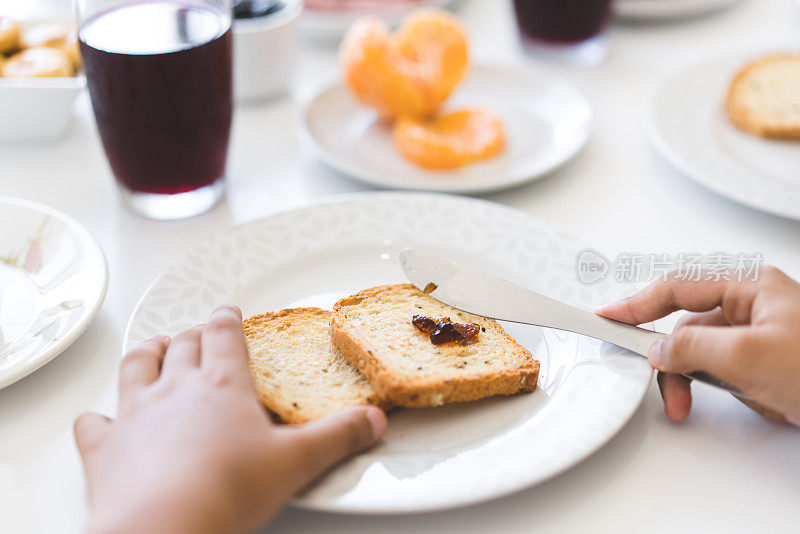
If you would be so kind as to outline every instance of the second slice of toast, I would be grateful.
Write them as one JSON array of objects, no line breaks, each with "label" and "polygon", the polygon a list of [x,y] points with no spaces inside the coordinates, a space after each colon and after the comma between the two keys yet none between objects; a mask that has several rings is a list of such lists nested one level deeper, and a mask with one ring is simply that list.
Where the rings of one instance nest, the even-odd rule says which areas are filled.
[{"label": "second slice of toast", "polygon": [[250,354],[250,371],[259,399],[273,413],[286,423],[302,423],[316,419],[348,406],[369,404],[385,407],[367,380],[331,344],[329,330],[331,312],[316,308],[296,308],[253,316],[242,322]]},{"label": "second slice of toast", "polygon": [[[534,360],[530,352],[511,338],[496,321],[466,313],[441,303],[409,284],[400,284],[367,289],[336,302],[331,323],[331,337],[334,346],[365,375],[379,395],[394,406],[415,407],[438,406],[447,403],[471,401],[495,395],[507,395],[534,390],[538,381],[539,362]],[[419,331],[411,322],[415,314],[437,319],[448,317],[455,322],[480,325],[477,341],[468,345],[449,343],[434,346],[427,334]]]}]

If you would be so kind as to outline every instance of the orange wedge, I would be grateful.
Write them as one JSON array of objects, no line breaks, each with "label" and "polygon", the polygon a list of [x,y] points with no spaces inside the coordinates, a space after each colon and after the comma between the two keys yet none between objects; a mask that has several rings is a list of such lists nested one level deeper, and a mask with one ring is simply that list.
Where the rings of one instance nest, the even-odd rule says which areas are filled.
[{"label": "orange wedge", "polygon": [[492,113],[481,109],[463,109],[426,120],[422,119],[403,118],[397,121],[393,130],[393,141],[399,152],[410,161],[423,168],[435,170],[453,169],[497,155],[503,150],[505,143],[504,131],[502,121]]},{"label": "orange wedge", "polygon": [[466,34],[457,19],[441,10],[423,10],[410,15],[394,36],[380,19],[370,17],[360,19],[351,26],[341,45],[340,56],[347,83],[355,95],[362,103],[376,109],[381,117],[388,120],[404,117],[420,118],[432,114],[447,98],[464,77],[468,67],[468,48]]}]

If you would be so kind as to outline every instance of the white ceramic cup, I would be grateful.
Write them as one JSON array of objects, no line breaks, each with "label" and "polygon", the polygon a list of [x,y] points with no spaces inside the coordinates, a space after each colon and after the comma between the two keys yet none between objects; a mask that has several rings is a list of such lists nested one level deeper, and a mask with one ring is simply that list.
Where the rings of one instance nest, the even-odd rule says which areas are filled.
[{"label": "white ceramic cup", "polygon": [[287,90],[292,78],[297,55],[297,19],[302,10],[302,0],[282,0],[284,5],[279,11],[266,16],[249,19],[235,19],[233,23],[233,73],[234,91],[237,102],[246,103],[255,102],[273,97]]}]

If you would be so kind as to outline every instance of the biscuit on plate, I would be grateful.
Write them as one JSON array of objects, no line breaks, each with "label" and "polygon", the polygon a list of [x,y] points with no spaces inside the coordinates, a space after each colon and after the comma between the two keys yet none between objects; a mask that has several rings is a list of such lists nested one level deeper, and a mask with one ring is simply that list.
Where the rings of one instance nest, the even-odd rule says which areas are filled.
[{"label": "biscuit on plate", "polygon": [[0,16],[0,54],[7,54],[13,52],[19,48],[20,30],[18,23],[7,17]]},{"label": "biscuit on plate", "polygon": [[74,75],[74,67],[72,62],[63,51],[46,47],[34,47],[15,54],[7,59],[2,68],[2,77],[26,78],[37,77],[69,77]]},{"label": "biscuit on plate", "polygon": [[747,65],[737,74],[729,88],[725,104],[729,119],[737,128],[760,137],[779,139],[800,139],[800,54],[790,54],[786,53],[766,56]]},{"label": "biscuit on plate", "polygon": [[260,401],[285,423],[302,423],[322,417],[345,407],[370,404],[383,406],[367,380],[331,345],[330,330],[331,312],[316,308],[297,308],[253,316],[243,321],[244,330],[249,350],[251,375]]}]

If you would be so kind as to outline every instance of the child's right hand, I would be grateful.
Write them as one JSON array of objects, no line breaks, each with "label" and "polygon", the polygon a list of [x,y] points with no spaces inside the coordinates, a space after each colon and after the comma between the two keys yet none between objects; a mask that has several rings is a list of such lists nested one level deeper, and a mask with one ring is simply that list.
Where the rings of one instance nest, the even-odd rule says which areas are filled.
[{"label": "child's right hand", "polygon": [[781,418],[800,426],[800,285],[777,268],[768,266],[762,268],[756,281],[688,281],[673,277],[665,281],[657,281],[637,294],[599,309],[597,313],[608,318],[632,324],[648,323],[681,309],[693,312],[683,317],[670,336],[655,343],[650,349],[648,359],[659,372],[658,380],[668,417],[677,421],[687,418],[691,405],[690,381],[678,373],[706,371],[735,386],[755,401],[754,409],[772,417]]}]

